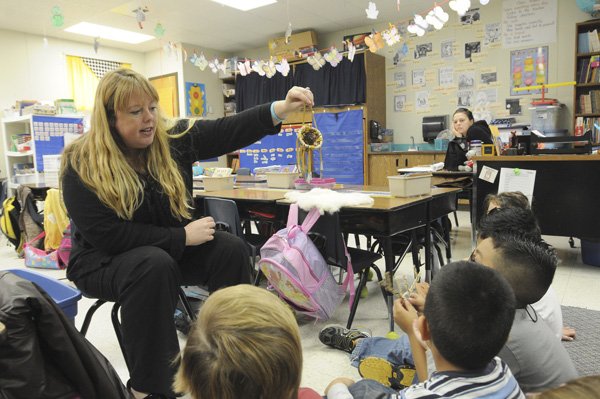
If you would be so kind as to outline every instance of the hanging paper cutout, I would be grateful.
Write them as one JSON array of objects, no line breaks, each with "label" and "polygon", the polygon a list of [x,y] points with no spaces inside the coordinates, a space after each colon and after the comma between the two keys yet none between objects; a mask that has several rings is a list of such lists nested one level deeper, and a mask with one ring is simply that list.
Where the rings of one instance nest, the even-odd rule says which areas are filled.
[{"label": "hanging paper cutout", "polygon": [[204,71],[208,65],[209,64],[206,58],[202,52],[201,53],[199,57],[198,56],[194,64],[202,71]]},{"label": "hanging paper cutout", "polygon": [[336,47],[334,45],[329,52],[325,54],[324,59],[325,57],[326,61],[330,63],[332,67],[335,67],[342,61],[343,57],[338,51]]},{"label": "hanging paper cutout", "polygon": [[290,67],[288,62],[286,58],[283,58],[280,63],[279,62],[276,66],[276,70],[282,74],[285,78],[287,76],[290,70]]},{"label": "hanging paper cutout", "polygon": [[314,56],[309,56],[307,59],[308,63],[312,66],[314,70],[318,71],[320,69],[325,65],[326,61],[322,55],[318,52],[313,55]]},{"label": "hanging paper cutout", "polygon": [[242,64],[242,62],[238,62],[238,69],[241,75],[244,76],[245,76],[251,73],[252,72],[252,68],[250,64],[250,61],[246,59]]},{"label": "hanging paper cutout", "polygon": [[368,19],[373,19],[373,20],[377,19],[379,11],[378,12],[377,7],[375,3],[370,1],[367,9],[365,9],[367,16]]},{"label": "hanging paper cutout", "polygon": [[55,5],[52,9],[52,25],[57,28],[63,26],[64,22],[64,16],[62,15],[62,11],[60,7]]},{"label": "hanging paper cutout", "polygon": [[378,33],[373,33],[365,38],[365,43],[368,47],[371,52],[376,53],[380,48],[381,50],[384,46],[384,42],[381,33],[377,32]]},{"label": "hanging paper cutout", "polygon": [[254,62],[252,66],[252,70],[259,74],[261,76],[265,76],[266,74],[263,68],[265,62],[261,60],[254,61]]},{"label": "hanging paper cutout", "polygon": [[143,24],[142,24],[146,19],[145,13],[149,11],[147,7],[139,7],[131,12],[135,13],[136,20],[140,29],[143,29]]},{"label": "hanging paper cutout", "polygon": [[356,52],[356,47],[352,41],[350,40],[349,40],[345,43],[347,43],[348,53],[347,52],[347,57],[352,63]]},{"label": "hanging paper cutout", "polygon": [[161,38],[159,37],[163,37],[165,33],[165,30],[161,23],[157,23],[154,29],[155,36]]},{"label": "hanging paper cutout", "polygon": [[392,46],[399,42],[401,39],[400,35],[396,26],[391,24],[389,29],[382,32],[382,35],[388,46]]},{"label": "hanging paper cutout", "polygon": [[288,24],[288,25],[287,29],[285,33],[285,43],[288,44],[289,44],[290,38],[292,34],[292,26],[290,21]]}]

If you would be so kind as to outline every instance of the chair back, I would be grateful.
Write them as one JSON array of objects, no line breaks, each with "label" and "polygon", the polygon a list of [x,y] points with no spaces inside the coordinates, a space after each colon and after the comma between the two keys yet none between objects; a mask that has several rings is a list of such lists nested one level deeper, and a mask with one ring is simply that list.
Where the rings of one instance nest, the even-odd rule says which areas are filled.
[{"label": "chair back", "polygon": [[204,199],[204,205],[205,215],[213,217],[216,223],[225,226],[229,232],[241,238],[245,239],[242,228],[237,206],[235,201],[227,199],[208,197]]},{"label": "chair back", "polygon": [[[338,212],[332,214],[326,213],[322,215],[313,226],[308,234],[322,254],[328,264],[336,266],[346,270],[347,266],[346,247],[340,225],[339,214]],[[300,224],[308,213],[300,208],[298,218]]]}]

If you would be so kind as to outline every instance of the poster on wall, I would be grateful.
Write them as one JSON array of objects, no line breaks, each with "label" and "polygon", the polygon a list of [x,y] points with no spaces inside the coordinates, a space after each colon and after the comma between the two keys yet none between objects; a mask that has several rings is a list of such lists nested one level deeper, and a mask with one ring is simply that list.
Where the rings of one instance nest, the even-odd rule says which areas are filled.
[{"label": "poster on wall", "polygon": [[205,86],[204,84],[189,82],[185,82],[186,110],[186,116],[191,117],[199,117],[207,115],[206,94]]},{"label": "poster on wall", "polygon": [[394,111],[396,112],[400,112],[405,110],[406,100],[406,95],[398,95],[394,96]]},{"label": "poster on wall", "polygon": [[540,89],[533,90],[515,91],[514,88],[521,88],[529,86],[539,85],[548,83],[547,77],[548,71],[548,46],[518,50],[511,51],[510,62],[510,69],[511,89],[510,96],[536,94],[542,93]]},{"label": "poster on wall", "polygon": [[455,40],[446,40],[441,42],[441,58],[449,58],[453,57],[454,41]]},{"label": "poster on wall", "polygon": [[503,47],[508,48],[514,48],[542,44],[555,43],[557,35],[557,0],[530,0],[526,1],[518,0],[502,0],[502,35]]},{"label": "poster on wall", "polygon": [[487,46],[494,44],[500,44],[501,36],[501,23],[491,23],[485,25],[485,32],[484,45]]}]

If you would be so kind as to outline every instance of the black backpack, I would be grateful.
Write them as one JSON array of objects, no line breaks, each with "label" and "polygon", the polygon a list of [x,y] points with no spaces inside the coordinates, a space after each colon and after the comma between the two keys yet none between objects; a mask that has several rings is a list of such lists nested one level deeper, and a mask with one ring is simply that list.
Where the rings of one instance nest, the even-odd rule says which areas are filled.
[{"label": "black backpack", "polygon": [[14,246],[17,253],[22,253],[23,237],[22,232],[19,226],[19,216],[21,212],[21,207],[15,195],[11,197],[7,198],[3,201],[0,216],[0,228],[2,232],[13,246]]}]

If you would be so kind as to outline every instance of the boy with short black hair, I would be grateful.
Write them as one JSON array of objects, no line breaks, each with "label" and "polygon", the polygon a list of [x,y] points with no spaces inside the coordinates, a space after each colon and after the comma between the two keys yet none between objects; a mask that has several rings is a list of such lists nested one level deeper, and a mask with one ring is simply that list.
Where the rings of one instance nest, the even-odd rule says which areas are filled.
[{"label": "boy with short black hair", "polygon": [[[496,271],[472,262],[462,261],[445,266],[433,281],[428,293],[423,315],[417,317],[416,311],[408,301],[399,298],[395,303],[395,320],[406,332],[415,320],[418,331],[432,353],[437,369],[425,382],[408,387],[399,393],[372,380],[362,380],[349,386],[348,390],[354,399],[369,398],[456,398],[461,397],[524,398],[523,393],[505,363],[496,355],[507,340],[515,312],[515,297],[507,281]],[[344,379],[329,386],[326,392],[328,399],[332,399],[343,392],[343,385],[349,382]]]},{"label": "boy with short black hair", "polygon": [[577,372],[566,350],[554,333],[541,318],[531,304],[539,301],[551,284],[557,264],[557,257],[552,247],[542,241],[535,242],[514,234],[494,233],[490,237],[480,240],[470,260],[484,264],[500,272],[512,286],[516,297],[517,307],[509,339],[498,355],[507,363],[524,393],[537,392],[556,387],[578,376]]}]

